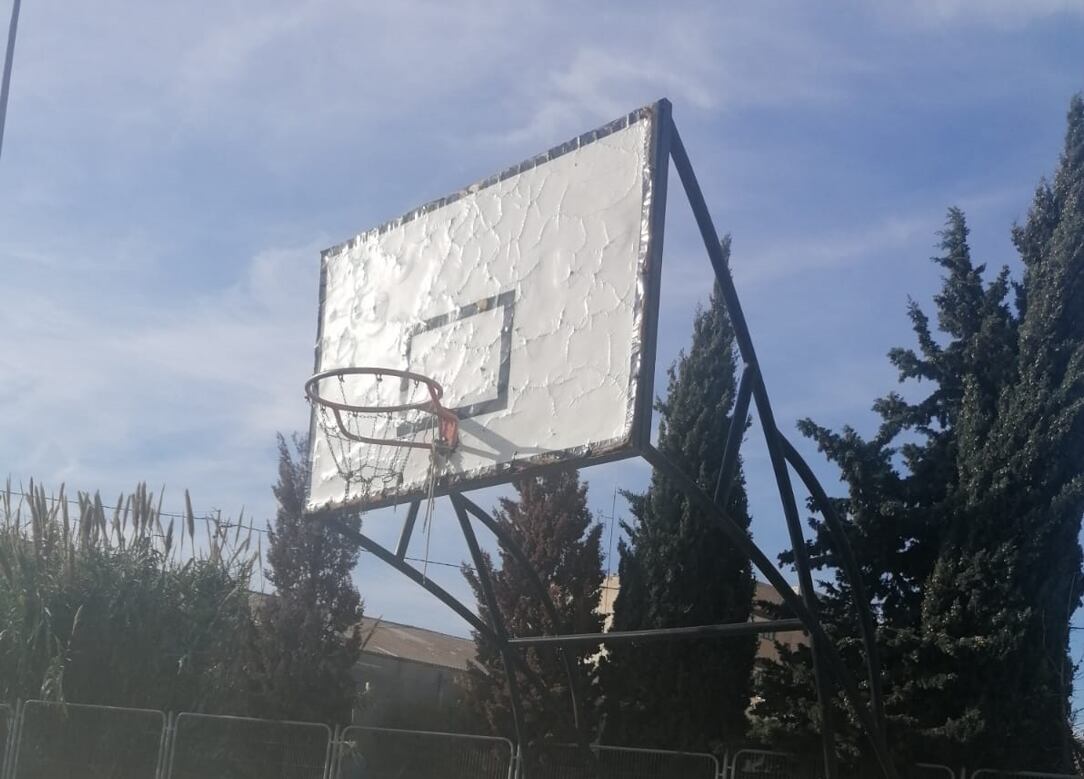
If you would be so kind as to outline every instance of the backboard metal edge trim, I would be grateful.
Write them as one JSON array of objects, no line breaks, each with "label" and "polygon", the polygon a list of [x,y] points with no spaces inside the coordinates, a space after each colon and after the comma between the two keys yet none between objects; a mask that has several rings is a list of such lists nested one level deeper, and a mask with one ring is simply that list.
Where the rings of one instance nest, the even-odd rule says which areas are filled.
[{"label": "backboard metal edge trim", "polygon": [[658,321],[661,291],[661,271],[665,225],[671,130],[671,103],[664,98],[651,107],[653,118],[646,157],[642,220],[638,264],[639,288],[634,310],[638,338],[634,341],[630,374],[628,424],[632,443],[639,448],[649,444],[652,431],[652,412],[654,404],[654,379],[657,345]]},{"label": "backboard metal edge trim", "polygon": [[[645,172],[642,232],[647,231],[646,241],[641,237],[638,269],[642,291],[634,303],[639,343],[631,358],[636,369],[630,374],[630,390],[635,388],[637,401],[630,404],[631,421],[624,436],[584,447],[550,452],[524,460],[474,471],[460,478],[441,482],[436,487],[434,496],[446,495],[462,483],[469,483],[471,491],[514,481],[516,477],[534,475],[552,468],[590,466],[641,456],[644,445],[650,443],[657,330],[661,275],[662,227],[665,222],[666,183],[668,173],[671,103],[663,98],[521,162],[445,197],[429,202],[395,219],[321,252],[320,283],[316,341],[314,347],[314,373],[322,368],[322,342],[328,266],[330,257],[353,247],[370,236],[379,235],[469,195],[645,120],[652,121]],[[385,508],[426,496],[428,490],[408,491],[346,501],[330,501],[318,507],[306,507],[305,514]],[[317,413],[314,407],[310,412],[308,452],[311,458],[316,443]]]},{"label": "backboard metal edge trim", "polygon": [[[322,254],[320,264],[320,273],[316,339],[314,345],[314,359],[313,376],[321,370],[323,332],[327,285],[327,263]],[[310,402],[310,416],[308,436],[306,443],[307,455],[311,460],[315,449],[318,420],[317,404]]]},{"label": "backboard metal edge trim", "polygon": [[[477,470],[459,476],[453,475],[437,481],[433,493],[434,498],[460,491],[460,487],[465,484],[465,492],[496,486],[539,475],[551,470],[588,467],[640,456],[643,452],[629,436],[590,446],[549,452],[509,463]],[[304,514],[310,516],[318,514],[374,510],[426,499],[428,495],[428,484],[419,483],[417,487],[344,501],[331,500],[319,506],[306,506]]]},{"label": "backboard metal edge trim", "polygon": [[620,118],[580,135],[541,153],[467,186],[455,192],[424,204],[396,218],[322,251],[321,257],[335,255],[351,249],[366,240],[397,228],[418,218],[470,195],[495,185],[511,177],[551,161],[591,143],[604,138],[645,119],[652,119],[657,108],[665,101],[641,107]]}]

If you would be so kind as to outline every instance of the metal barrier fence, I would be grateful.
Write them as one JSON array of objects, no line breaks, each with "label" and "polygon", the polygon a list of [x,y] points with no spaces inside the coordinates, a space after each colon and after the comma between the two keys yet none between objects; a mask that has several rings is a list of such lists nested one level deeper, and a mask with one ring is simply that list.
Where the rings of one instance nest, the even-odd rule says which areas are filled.
[{"label": "metal barrier fence", "polygon": [[712,754],[594,745],[587,749],[573,745],[549,745],[529,752],[525,757],[523,772],[524,779],[716,779],[724,774],[717,758]]},{"label": "metal barrier fence", "polygon": [[14,719],[15,713],[11,706],[4,704],[0,704],[0,776],[6,775],[5,773],[10,752],[10,744],[13,740],[14,732]]},{"label": "metal barrier fence", "polygon": [[265,779],[270,776],[279,779],[325,779],[331,755],[332,731],[325,724],[269,720],[215,715],[181,713],[175,719],[164,779]]},{"label": "metal barrier fence", "polygon": [[352,779],[363,776],[367,779],[427,779],[434,776],[443,779],[509,779],[514,776],[515,752],[512,742],[502,738],[461,734],[387,729],[374,727],[352,726],[344,729],[339,736],[339,747],[329,779]]},{"label": "metal barrier fence", "polygon": [[139,709],[29,701],[22,704],[15,722],[17,733],[9,764],[9,779],[154,779],[158,774],[160,756],[163,748],[166,718],[161,711]]},{"label": "metal barrier fence", "polygon": [[[451,733],[352,726],[334,733],[324,724],[185,713],[173,717],[156,710],[29,701],[14,707],[0,703],[0,779],[303,779],[553,779],[819,779],[820,766],[787,753],[743,748],[722,764],[711,754],[593,745],[587,749],[569,745],[546,745],[520,758],[512,742],[501,738]],[[960,769],[959,779],[1084,779],[1079,775],[983,768],[970,772]],[[957,773],[949,766],[919,763],[900,772],[907,779],[956,779]]]},{"label": "metal barrier fence", "polygon": [[910,779],[955,779],[955,771],[950,767],[945,765],[935,764],[919,763],[910,769],[907,775]]},{"label": "metal barrier fence", "polygon": [[817,767],[788,753],[754,749],[744,749],[735,753],[730,767],[730,779],[819,779],[819,771]]},{"label": "metal barrier fence", "polygon": [[[755,749],[746,749],[735,753],[734,758],[724,776],[728,774],[731,779],[819,779],[822,775],[822,766],[818,761],[802,760],[790,753]],[[919,763],[901,768],[900,775],[904,779],[956,779],[956,773],[951,767],[939,764]],[[860,778],[880,774],[878,769],[865,770],[854,766],[842,768],[842,775]]]},{"label": "metal barrier fence", "polygon": [[1036,779],[1081,779],[1080,775],[1076,774],[1067,774],[1026,771],[1006,771],[985,768],[983,769],[977,769],[969,775],[971,779],[1017,779],[1021,778]]}]

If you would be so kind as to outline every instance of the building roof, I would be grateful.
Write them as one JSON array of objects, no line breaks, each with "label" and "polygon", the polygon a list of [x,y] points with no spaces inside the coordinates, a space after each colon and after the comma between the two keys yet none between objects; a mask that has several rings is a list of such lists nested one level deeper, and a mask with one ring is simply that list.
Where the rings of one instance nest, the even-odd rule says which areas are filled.
[{"label": "building roof", "polygon": [[361,624],[363,638],[369,638],[363,649],[364,654],[389,657],[462,671],[468,669],[468,661],[475,657],[475,644],[472,639],[459,637],[427,629],[376,618],[364,617]]},{"label": "building roof", "polygon": [[[468,669],[468,661],[475,657],[475,644],[473,639],[459,637],[423,628],[366,616],[360,622],[362,638],[369,638],[363,649],[363,654],[388,657],[462,671]],[[252,608],[257,611],[275,595],[251,591],[249,595]]]}]

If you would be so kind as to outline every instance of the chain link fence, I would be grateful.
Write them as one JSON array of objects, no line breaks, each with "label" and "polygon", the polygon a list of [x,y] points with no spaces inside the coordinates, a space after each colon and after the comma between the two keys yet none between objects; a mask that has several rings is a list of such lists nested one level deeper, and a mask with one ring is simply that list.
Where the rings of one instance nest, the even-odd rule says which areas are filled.
[{"label": "chain link fence", "polygon": [[16,722],[17,734],[9,764],[8,779],[156,779],[164,740],[166,717],[161,711],[140,709],[28,701],[21,706]]},{"label": "chain link fence", "polygon": [[717,758],[712,754],[594,745],[586,747],[571,745],[547,745],[530,751],[525,760],[524,779],[715,779],[724,773]]},{"label": "chain link fence", "polygon": [[325,724],[256,719],[217,715],[183,713],[176,716],[164,779],[300,779],[324,779],[331,754],[332,732]]},{"label": "chain link fence", "polygon": [[443,779],[510,779],[513,775],[515,756],[512,742],[502,738],[461,734],[386,729],[374,727],[352,726],[342,730],[336,759],[330,779],[427,779],[434,776]]}]

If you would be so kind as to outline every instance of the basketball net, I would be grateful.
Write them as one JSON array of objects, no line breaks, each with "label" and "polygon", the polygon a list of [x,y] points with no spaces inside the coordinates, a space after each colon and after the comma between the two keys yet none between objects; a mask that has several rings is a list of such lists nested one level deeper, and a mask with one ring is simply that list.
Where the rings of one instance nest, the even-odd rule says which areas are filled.
[{"label": "basketball net", "polygon": [[423,515],[423,531],[427,534],[422,576],[427,572],[436,484],[458,442],[458,421],[454,413],[441,405],[443,387],[431,378],[399,369],[357,367],[319,372],[306,383],[306,394],[313,404],[333,462],[346,487],[347,495],[358,492],[368,495],[384,494],[402,486],[404,471],[414,449],[428,450],[425,511]]}]

